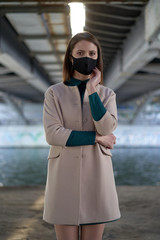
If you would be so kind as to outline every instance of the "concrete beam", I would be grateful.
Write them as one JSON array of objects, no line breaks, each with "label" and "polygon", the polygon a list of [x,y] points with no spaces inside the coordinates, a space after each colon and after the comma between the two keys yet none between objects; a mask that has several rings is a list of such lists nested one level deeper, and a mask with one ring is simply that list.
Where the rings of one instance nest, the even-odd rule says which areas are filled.
[{"label": "concrete beam", "polygon": [[85,26],[84,28],[86,31],[90,31],[96,34],[103,34],[105,36],[106,35],[112,37],[114,37],[123,38],[127,36],[127,33],[122,33],[114,32],[103,30],[95,29],[94,26],[90,27],[89,25],[89,27]]},{"label": "concrete beam", "polygon": [[160,52],[159,50],[159,56],[158,54],[157,58],[160,59]]},{"label": "concrete beam", "polygon": [[130,121],[129,124],[135,124],[139,117],[141,113],[145,108],[151,100],[153,98],[152,94],[145,94],[147,95],[143,96],[143,99],[142,99],[140,104],[138,105],[133,117]]},{"label": "concrete beam", "polygon": [[119,16],[115,14],[111,14],[105,13],[100,12],[91,10],[89,8],[85,7],[85,10],[88,15],[88,13],[94,16],[105,17],[105,18],[108,17],[112,19],[114,19],[123,20],[127,22],[128,21],[133,21],[136,19],[133,17],[123,16]]},{"label": "concrete beam", "polygon": [[4,82],[7,83],[8,81],[8,85],[10,81],[11,82],[19,81],[23,82],[24,78],[23,80],[22,78],[18,76],[8,75],[3,75],[5,76],[1,75],[0,76],[0,83]]},{"label": "concrete beam", "polygon": [[19,42],[15,33],[4,17],[1,17],[1,25],[0,46],[0,63],[1,63],[6,67],[24,79],[37,90],[43,92],[47,89],[50,84],[50,80],[48,76],[44,71],[37,63],[34,59],[30,57],[28,52],[24,45]]},{"label": "concrete beam", "polygon": [[109,37],[101,36],[97,36],[98,40],[101,41],[105,41],[113,43],[121,44],[122,40],[120,39]]},{"label": "concrete beam", "polygon": [[145,39],[150,42],[157,38],[157,36],[160,32],[160,1],[158,0],[150,0],[147,5],[145,9]]},{"label": "concrete beam", "polygon": [[[109,87],[115,90],[116,90],[126,82],[129,78],[155,58],[160,55],[159,54],[160,48],[160,43],[158,49],[158,45],[154,46],[154,42],[150,43],[150,42],[146,40],[145,33],[146,25],[145,27],[146,21],[145,22],[146,14],[145,16],[143,11],[141,15],[139,18],[136,23],[132,28],[130,33],[124,43],[122,50],[119,51],[112,62],[107,71],[104,78],[104,83]],[[160,17],[160,12],[159,15]]]},{"label": "concrete beam", "polygon": [[[31,51],[30,54],[31,56],[40,55],[52,55],[55,53],[52,51]],[[61,50],[63,51],[58,51],[58,54],[65,54],[65,51]]]},{"label": "concrete beam", "polygon": [[[142,4],[147,3],[148,0],[81,0],[82,3],[91,4],[100,4],[98,3],[112,4],[112,2],[114,7],[116,3],[122,4],[129,4],[126,6],[124,6],[126,9],[130,8],[132,9],[139,10]],[[75,0],[60,0],[48,0],[47,2],[52,4],[57,3],[66,4],[71,2],[75,2]],[[34,2],[40,4],[46,3],[46,0],[16,0],[17,3],[30,2]],[[13,0],[5,0],[5,2],[10,3],[16,2]],[[119,5],[117,6],[122,8],[123,6]],[[138,6],[133,6],[134,4]],[[132,6],[127,6],[129,5],[131,5]]]},{"label": "concrete beam", "polygon": [[[49,42],[53,52],[58,61],[61,61],[61,55],[57,49],[55,42],[53,41],[52,40],[51,32],[52,30],[50,26],[51,26],[51,21],[49,17],[47,17],[43,12],[41,15],[40,13],[40,18],[43,25],[47,34],[47,36],[48,42]],[[61,69],[62,68],[62,64],[60,64]]]},{"label": "concrete beam", "polygon": [[40,14],[45,12],[46,13],[69,13],[69,6],[67,6],[63,4],[54,4],[50,5],[44,4],[46,5],[41,5],[37,4],[39,5],[2,5],[1,10],[0,8],[0,12],[1,14],[12,13],[29,13],[27,12],[34,13],[38,13]]},{"label": "concrete beam", "polygon": [[0,95],[6,103],[7,104],[16,112],[18,116],[25,125],[27,124],[28,126],[29,122],[25,117],[23,111],[17,103],[15,102],[14,97],[9,95],[9,94],[2,92],[0,92]]},{"label": "concrete beam", "polygon": [[158,63],[151,63],[147,65],[141,69],[142,71],[150,73],[160,74],[160,64]]},{"label": "concrete beam", "polygon": [[101,47],[108,47],[110,50],[110,48],[113,49],[119,49],[122,47],[118,44],[112,43],[108,43],[107,41],[103,42],[101,40]]},{"label": "concrete beam", "polygon": [[119,29],[128,31],[130,28],[130,26],[123,26],[115,24],[112,24],[104,22],[91,20],[87,18],[86,19],[86,26],[88,24],[92,24],[90,25],[97,26],[95,25],[105,27],[110,27],[115,29]]},{"label": "concrete beam", "polygon": [[146,74],[138,73],[131,77],[131,81],[129,81],[134,83],[134,79],[137,83],[138,80],[140,84],[141,82],[142,81],[146,82],[147,85],[148,83],[149,82],[159,82],[160,84],[160,76],[157,74],[152,73]]},{"label": "concrete beam", "polygon": [[[39,39],[37,40],[41,39],[45,39],[47,38],[47,34],[23,34],[18,37],[19,39],[19,40],[23,41],[27,39]],[[51,37],[53,41],[55,40],[59,40],[63,39],[61,40],[66,40],[71,38],[71,35],[63,34],[50,34]]]},{"label": "concrete beam", "polygon": [[55,61],[42,61],[38,62],[42,65],[45,65],[43,66],[50,64],[55,65],[60,64],[58,65],[63,64],[59,61],[60,62],[57,61],[53,62]]},{"label": "concrete beam", "polygon": [[12,71],[4,67],[0,66],[0,75],[3,75],[11,72]]}]

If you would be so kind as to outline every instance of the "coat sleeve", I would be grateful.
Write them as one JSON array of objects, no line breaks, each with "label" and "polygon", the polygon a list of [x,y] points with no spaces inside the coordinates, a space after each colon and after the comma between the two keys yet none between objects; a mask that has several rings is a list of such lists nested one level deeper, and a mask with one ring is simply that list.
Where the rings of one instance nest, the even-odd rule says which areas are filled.
[{"label": "coat sleeve", "polygon": [[43,110],[43,123],[45,134],[46,140],[49,145],[64,146],[65,146],[68,139],[70,135],[72,130],[64,128],[63,120],[61,116],[61,114],[60,107],[58,103],[57,98],[54,94],[52,89],[50,88],[49,87],[45,93],[44,103]]},{"label": "coat sleeve", "polygon": [[117,113],[116,98],[116,94],[111,90],[109,94],[109,96],[105,97],[104,102],[103,100],[104,107],[105,107],[107,111],[106,112],[103,116],[99,121],[96,121],[93,119],[96,130],[100,135],[106,135],[110,134],[116,129],[118,120]]}]

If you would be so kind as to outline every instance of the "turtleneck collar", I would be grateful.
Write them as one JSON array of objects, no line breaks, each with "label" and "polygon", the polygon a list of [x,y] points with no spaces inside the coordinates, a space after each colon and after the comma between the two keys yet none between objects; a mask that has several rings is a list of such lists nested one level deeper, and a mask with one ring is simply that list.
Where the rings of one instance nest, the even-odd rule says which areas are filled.
[{"label": "turtleneck collar", "polygon": [[82,83],[86,83],[90,80],[89,79],[85,80],[80,80],[72,77],[66,84],[69,86],[78,86]]}]

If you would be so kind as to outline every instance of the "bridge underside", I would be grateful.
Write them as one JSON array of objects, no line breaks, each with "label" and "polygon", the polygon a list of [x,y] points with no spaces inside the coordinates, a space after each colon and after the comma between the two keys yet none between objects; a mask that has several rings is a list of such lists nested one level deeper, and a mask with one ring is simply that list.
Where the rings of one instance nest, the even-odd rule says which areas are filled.
[{"label": "bridge underside", "polygon": [[[0,2],[1,27],[0,36],[0,91],[1,93],[0,102],[5,101],[9,103],[10,100],[6,100],[6,96],[10,96],[26,101],[41,103],[43,102],[44,93],[48,86],[62,81],[62,67],[64,55],[68,42],[71,36],[70,17],[69,19],[70,9],[67,3],[72,1],[46,1],[28,1],[17,1],[8,0]],[[86,17],[85,30],[89,31],[95,35],[100,41],[102,48],[104,64],[104,84],[112,89],[116,92],[118,106],[126,104],[141,98],[146,103],[146,96],[150,95],[160,88],[160,7],[159,0],[123,1],[111,1],[82,1],[85,5]]]}]

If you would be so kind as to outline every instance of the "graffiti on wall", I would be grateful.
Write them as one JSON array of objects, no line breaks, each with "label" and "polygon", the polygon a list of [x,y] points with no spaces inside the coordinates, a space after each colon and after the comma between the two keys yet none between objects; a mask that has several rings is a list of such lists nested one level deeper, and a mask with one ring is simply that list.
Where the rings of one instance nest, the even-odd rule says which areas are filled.
[{"label": "graffiti on wall", "polygon": [[0,146],[34,146],[32,147],[39,146],[46,146],[49,144],[47,144],[45,139],[43,127],[41,126],[12,126],[6,127],[6,126],[0,128]]},{"label": "graffiti on wall", "polygon": [[[46,141],[43,126],[2,126],[4,127],[0,127],[0,147],[19,147],[23,146],[40,147],[45,147],[49,146]],[[158,126],[145,126],[119,125],[117,129],[113,132],[116,136],[117,140],[116,142],[116,146],[129,146],[134,147],[151,146],[156,147],[160,146],[160,127]]]}]

